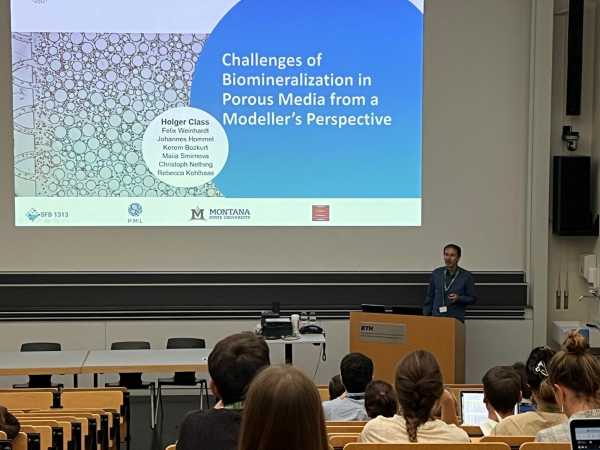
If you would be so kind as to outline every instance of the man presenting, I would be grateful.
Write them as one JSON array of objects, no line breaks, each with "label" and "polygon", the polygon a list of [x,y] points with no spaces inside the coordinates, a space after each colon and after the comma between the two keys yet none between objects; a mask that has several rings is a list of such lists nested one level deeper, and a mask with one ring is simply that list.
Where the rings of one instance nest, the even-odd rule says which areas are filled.
[{"label": "man presenting", "polygon": [[461,249],[458,245],[452,244],[447,244],[443,250],[443,254],[445,266],[437,268],[433,271],[423,307],[423,314],[437,316],[453,317],[463,322],[465,313],[466,306],[475,303],[476,299],[475,295],[473,278],[470,272],[458,266],[461,255]]}]

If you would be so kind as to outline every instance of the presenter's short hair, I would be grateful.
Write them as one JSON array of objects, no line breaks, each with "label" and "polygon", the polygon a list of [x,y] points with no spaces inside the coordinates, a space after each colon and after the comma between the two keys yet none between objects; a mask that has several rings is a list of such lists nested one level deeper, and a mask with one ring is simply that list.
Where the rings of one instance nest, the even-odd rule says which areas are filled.
[{"label": "presenter's short hair", "polygon": [[521,379],[518,373],[512,367],[502,366],[496,366],[487,371],[482,379],[485,399],[495,410],[501,413],[507,413],[513,411],[516,404],[520,401],[521,393]]},{"label": "presenter's short hair", "polygon": [[353,393],[361,393],[365,392],[366,387],[372,379],[373,375],[373,363],[371,359],[362,353],[348,353],[342,360],[340,366],[340,370],[342,382],[346,389],[346,392]]},{"label": "presenter's short hair", "polygon": [[451,243],[452,244],[447,244],[443,249],[444,251],[448,249],[454,249],[457,253],[458,257],[461,257],[462,251],[461,247],[459,245]]},{"label": "presenter's short hair", "polygon": [[231,404],[244,400],[248,387],[256,375],[264,368],[270,365],[269,348],[263,337],[250,332],[243,332],[226,337],[217,343],[208,357],[208,370],[222,400],[226,404]]}]

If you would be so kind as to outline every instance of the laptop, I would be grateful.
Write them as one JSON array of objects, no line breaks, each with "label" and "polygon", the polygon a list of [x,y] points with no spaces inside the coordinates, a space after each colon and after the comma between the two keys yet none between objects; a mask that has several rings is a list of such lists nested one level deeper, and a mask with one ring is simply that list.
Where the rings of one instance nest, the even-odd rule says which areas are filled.
[{"label": "laptop", "polygon": [[[488,411],[484,402],[484,395],[483,391],[472,391],[464,390],[460,392],[461,412],[463,425],[481,426],[483,424],[488,420]],[[519,407],[518,403],[515,407],[515,414],[519,413]]]},{"label": "laptop", "polygon": [[580,419],[573,419],[569,421],[572,450],[591,450],[600,449],[600,418],[582,418]]}]

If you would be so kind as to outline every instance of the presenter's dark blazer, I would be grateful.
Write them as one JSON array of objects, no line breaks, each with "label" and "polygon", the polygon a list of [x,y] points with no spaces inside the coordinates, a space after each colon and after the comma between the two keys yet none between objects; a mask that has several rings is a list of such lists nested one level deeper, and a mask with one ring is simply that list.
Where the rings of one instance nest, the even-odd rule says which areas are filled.
[{"label": "presenter's dark blazer", "polygon": [[[459,268],[459,273],[457,277],[450,287],[447,293],[444,292],[444,278],[446,267],[439,267],[433,271],[423,307],[423,315],[427,315],[447,317],[453,317],[464,322],[465,312],[466,307],[475,303],[476,299],[474,284],[472,275],[469,271]],[[455,302],[451,303],[446,296],[451,293],[455,293],[460,296]],[[446,305],[448,309],[446,313],[441,313],[439,308]]]}]

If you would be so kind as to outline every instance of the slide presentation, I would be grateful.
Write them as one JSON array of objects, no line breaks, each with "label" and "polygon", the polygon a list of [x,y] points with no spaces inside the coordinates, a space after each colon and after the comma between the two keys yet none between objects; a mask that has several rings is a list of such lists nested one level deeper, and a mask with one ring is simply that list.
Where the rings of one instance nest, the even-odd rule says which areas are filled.
[{"label": "slide presentation", "polygon": [[23,227],[106,226],[420,226],[422,197],[422,137],[424,0],[202,0],[11,0],[14,148],[15,224]]}]

